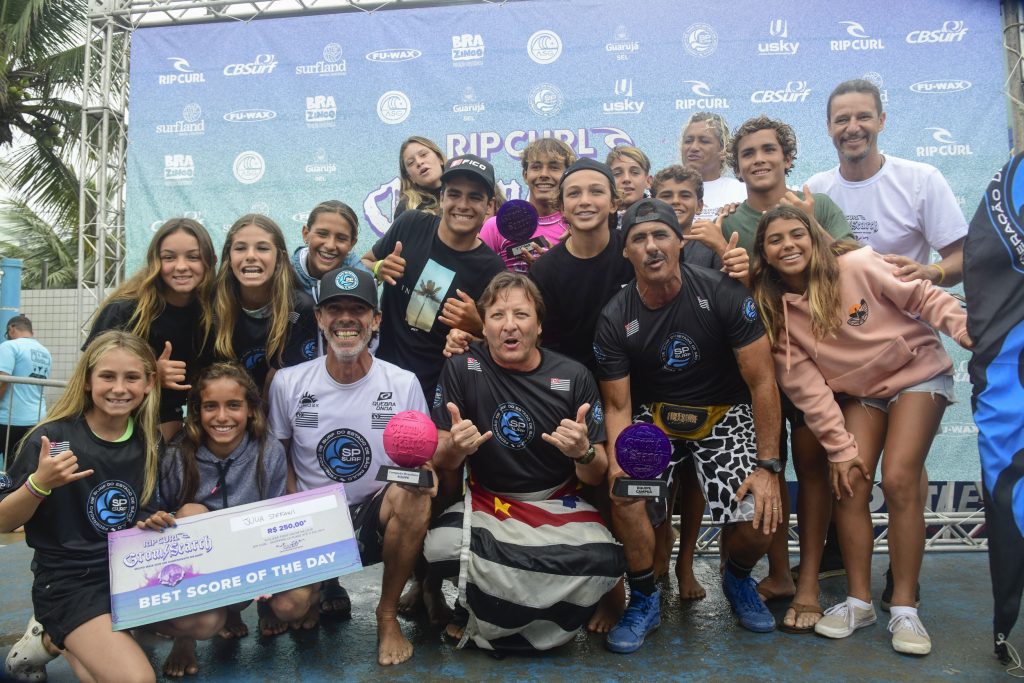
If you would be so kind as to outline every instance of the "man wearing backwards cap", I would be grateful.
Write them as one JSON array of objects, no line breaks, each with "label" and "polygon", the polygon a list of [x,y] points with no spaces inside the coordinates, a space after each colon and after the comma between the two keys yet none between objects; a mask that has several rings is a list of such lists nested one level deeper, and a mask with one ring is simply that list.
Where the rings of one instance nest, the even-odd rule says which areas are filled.
[{"label": "man wearing backwards cap", "polygon": [[[763,633],[775,629],[774,620],[758,597],[750,571],[765,552],[780,518],[778,482],[773,472],[779,468],[778,449],[779,400],[769,345],[753,301],[744,287],[720,272],[679,262],[682,233],[672,208],[658,199],[644,199],[633,204],[623,217],[624,254],[634,266],[635,279],[611,299],[598,321],[594,347],[602,396],[605,404],[610,484],[624,475],[613,446],[621,431],[632,422],[653,422],[666,431],[675,446],[671,468],[690,455],[715,522],[722,525],[727,562],[722,588],[743,627]],[[615,652],[633,652],[641,646],[646,635],[660,624],[660,592],[655,588],[653,570],[654,539],[652,521],[645,506],[613,495],[612,517],[616,533],[625,546],[631,601],[620,623],[608,633],[607,646]]]},{"label": "man wearing backwards cap", "polygon": [[440,217],[412,210],[404,212],[361,260],[384,285],[381,304],[381,338],[377,356],[417,374],[424,396],[432,396],[444,359],[442,352],[449,329],[457,327],[479,335],[481,326],[474,303],[494,275],[504,270],[503,260],[477,237],[483,222],[494,210],[495,179],[491,163],[476,156],[467,154],[450,159],[441,178]]},{"label": "man wearing backwards cap", "polygon": [[[375,478],[380,465],[394,465],[383,448],[383,430],[392,415],[407,410],[428,411],[415,375],[370,354],[367,348],[381,323],[376,286],[369,273],[343,267],[322,276],[315,316],[330,350],[325,356],[279,371],[274,377],[269,392],[269,429],[282,442],[288,455],[288,493],[343,482],[363,566],[384,562],[380,599],[376,611],[379,647],[378,660],[381,665],[397,664],[411,658],[413,647],[401,632],[396,618],[399,595],[419,556],[429,521],[431,501],[438,488],[422,489],[379,483]],[[265,635],[280,633],[289,625],[307,629],[316,624],[320,585],[311,585],[276,595],[269,602],[275,618],[263,614],[260,626]]]}]

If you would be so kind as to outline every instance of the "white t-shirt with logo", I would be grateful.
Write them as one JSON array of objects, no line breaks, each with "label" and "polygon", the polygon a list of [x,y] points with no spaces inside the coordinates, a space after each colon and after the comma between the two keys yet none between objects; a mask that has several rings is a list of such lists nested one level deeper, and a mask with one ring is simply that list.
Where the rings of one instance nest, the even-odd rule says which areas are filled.
[{"label": "white t-shirt with logo", "polygon": [[375,357],[366,376],[351,384],[337,383],[326,369],[326,356],[279,370],[273,378],[270,390],[269,427],[274,438],[291,440],[290,452],[299,492],[339,482],[344,483],[348,504],[353,505],[367,500],[385,485],[375,479],[379,466],[395,466],[383,449],[383,431],[392,416],[407,409],[429,413],[416,375]]},{"label": "white t-shirt with logo", "polygon": [[722,176],[712,181],[704,181],[704,206],[701,212],[697,215],[696,219],[713,221],[721,207],[731,203],[746,201],[747,195],[745,184],[734,178]]},{"label": "white t-shirt with logo", "polygon": [[871,246],[877,253],[902,255],[921,263],[930,263],[930,250],[937,251],[966,236],[967,223],[950,187],[938,169],[925,163],[887,156],[881,169],[871,177],[863,181],[851,182],[842,178],[838,167],[816,174],[807,181],[811,191],[827,194],[844,212],[854,234],[861,243]]}]

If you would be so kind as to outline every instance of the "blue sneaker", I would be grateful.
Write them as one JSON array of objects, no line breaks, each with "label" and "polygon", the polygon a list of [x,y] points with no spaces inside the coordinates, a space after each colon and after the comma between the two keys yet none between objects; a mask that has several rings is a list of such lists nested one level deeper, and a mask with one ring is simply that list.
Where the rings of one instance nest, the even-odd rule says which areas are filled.
[{"label": "blue sneaker", "polygon": [[631,591],[629,604],[619,622],[611,629],[606,638],[606,646],[610,651],[618,653],[631,653],[639,649],[643,644],[646,636],[660,626],[660,590],[656,589],[652,595],[646,596],[636,591]]},{"label": "blue sneaker", "polygon": [[750,577],[743,579],[735,578],[728,569],[724,572],[722,585],[723,591],[733,610],[737,614],[741,626],[751,631],[764,633],[773,631],[777,627],[774,618],[758,595],[755,581]]}]

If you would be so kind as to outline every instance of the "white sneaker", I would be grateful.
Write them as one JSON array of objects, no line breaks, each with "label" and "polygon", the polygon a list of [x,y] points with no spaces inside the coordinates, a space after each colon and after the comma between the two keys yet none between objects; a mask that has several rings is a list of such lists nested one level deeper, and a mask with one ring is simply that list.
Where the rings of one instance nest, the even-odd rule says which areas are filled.
[{"label": "white sneaker", "polygon": [[47,681],[46,664],[56,657],[48,652],[43,644],[43,627],[32,615],[28,623],[25,632],[18,642],[12,647],[6,659],[5,666],[7,675],[17,681]]},{"label": "white sneaker", "polygon": [[931,640],[920,619],[917,614],[900,613],[891,617],[888,628],[892,635],[892,645],[895,651],[906,654],[925,655],[929,654],[931,650]]},{"label": "white sneaker", "polygon": [[844,601],[833,606],[825,611],[823,617],[815,624],[815,632],[823,636],[836,639],[849,637],[856,630],[876,623],[877,619],[873,604],[867,609],[854,606],[848,601]]}]

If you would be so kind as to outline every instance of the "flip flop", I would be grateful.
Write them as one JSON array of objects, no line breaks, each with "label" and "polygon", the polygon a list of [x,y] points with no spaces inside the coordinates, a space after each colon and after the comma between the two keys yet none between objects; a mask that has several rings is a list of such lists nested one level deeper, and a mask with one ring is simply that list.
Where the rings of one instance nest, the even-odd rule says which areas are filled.
[{"label": "flip flop", "polygon": [[[800,614],[811,613],[815,613],[823,616],[823,611],[819,605],[810,605],[796,602],[792,602],[787,610],[793,609],[797,618]],[[789,626],[785,624],[784,620],[779,620],[777,627],[780,631],[791,634],[806,634],[814,632],[814,625],[802,628],[794,626]]]}]

